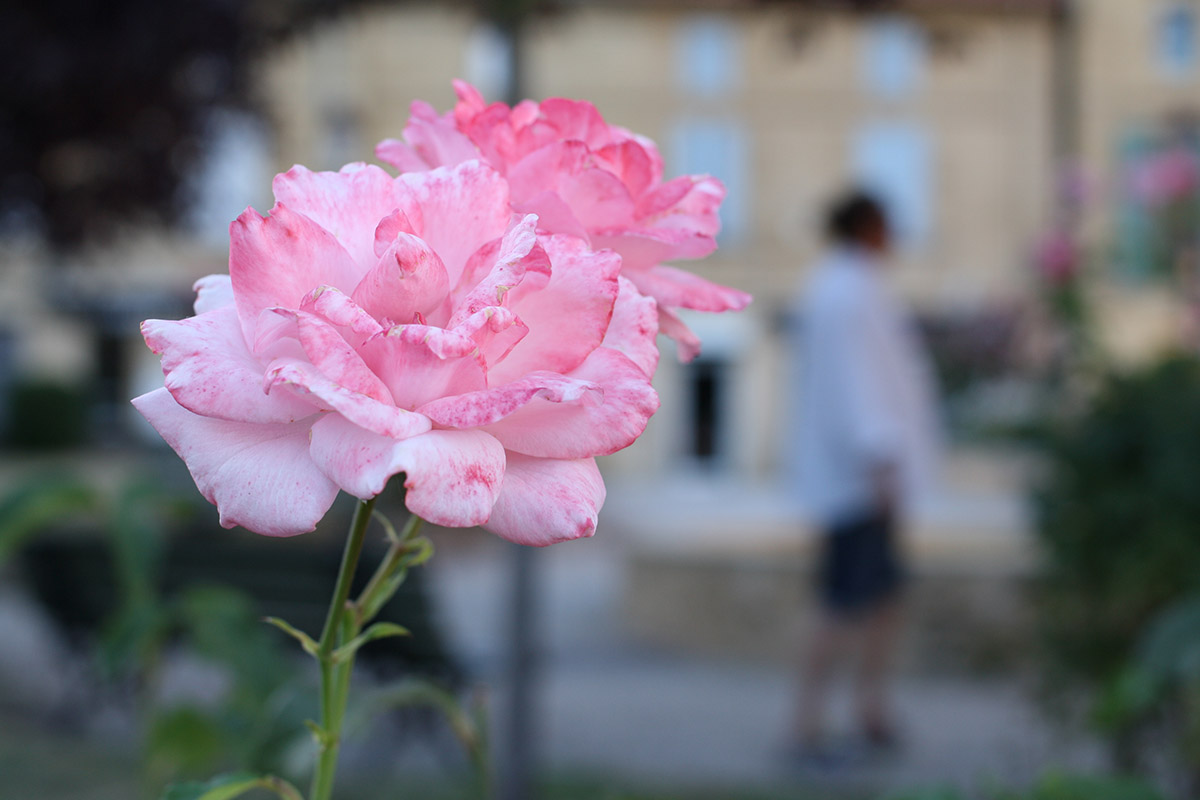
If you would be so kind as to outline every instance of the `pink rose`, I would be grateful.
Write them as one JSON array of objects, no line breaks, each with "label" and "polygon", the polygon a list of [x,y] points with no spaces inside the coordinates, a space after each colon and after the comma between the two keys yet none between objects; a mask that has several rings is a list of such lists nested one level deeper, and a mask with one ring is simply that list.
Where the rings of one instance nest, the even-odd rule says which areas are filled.
[{"label": "pink rose", "polygon": [[351,165],[336,173],[313,173],[299,166],[275,178],[275,206],[267,218],[248,208],[231,226],[229,273],[199,280],[195,316],[179,321],[148,320],[141,326],[148,345],[161,356],[166,386],[135,399],[134,404],[186,463],[203,495],[218,507],[224,527],[239,525],[267,535],[293,535],[314,529],[340,489],[365,500],[381,492],[391,475],[404,472],[408,509],[434,523],[449,526],[480,526],[515,542],[538,545],[592,534],[605,489],[593,458],[632,444],[659,405],[648,378],[657,363],[654,305],[618,274],[621,260],[611,252],[594,252],[581,238],[537,232],[535,216],[512,216],[508,183],[496,170],[475,160],[394,179],[377,166]]},{"label": "pink rose", "polygon": [[525,101],[512,108],[502,103],[486,104],[475,88],[458,80],[453,84],[459,99],[454,111],[440,116],[429,104],[415,102],[401,140],[387,139],[376,148],[377,157],[407,173],[481,157],[509,178],[513,208],[519,212],[537,214],[539,230],[581,236],[596,248],[611,248],[622,256],[621,274],[658,304],[661,332],[678,341],[681,357],[688,361],[699,352],[699,341],[671,309],[680,308],[714,312],[743,309],[750,301],[749,294],[713,283],[661,262],[702,257],[714,251],[719,227],[718,208],[726,192],[720,181],[710,176],[682,176],[663,182],[663,160],[652,141],[606,122],[591,103],[553,97],[540,103]]}]

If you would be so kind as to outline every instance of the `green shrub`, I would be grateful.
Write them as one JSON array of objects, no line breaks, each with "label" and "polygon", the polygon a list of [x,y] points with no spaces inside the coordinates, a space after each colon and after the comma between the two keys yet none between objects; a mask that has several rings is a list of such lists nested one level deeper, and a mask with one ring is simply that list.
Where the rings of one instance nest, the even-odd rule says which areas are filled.
[{"label": "green shrub", "polygon": [[[1030,790],[1023,792],[998,792],[984,793],[981,797],[987,800],[1165,800],[1162,795],[1143,781],[1131,778],[1115,776],[1098,777],[1070,775],[1052,772],[1043,776]],[[934,789],[897,794],[887,794],[880,800],[968,800],[967,795],[948,789]]]},{"label": "green shrub", "polygon": [[8,400],[7,418],[4,422],[4,440],[10,447],[26,450],[51,450],[68,448],[84,444],[87,440],[90,410],[86,395],[80,388],[43,380],[32,380],[18,383],[12,387]]},{"label": "green shrub", "polygon": [[1174,357],[1136,373],[1104,377],[1088,407],[1047,439],[1048,470],[1036,494],[1037,533],[1045,561],[1037,596],[1051,683],[1083,688],[1093,702],[1093,718],[1112,739],[1115,760],[1122,768],[1140,767],[1138,735],[1154,705],[1139,701],[1137,672],[1130,672],[1138,659],[1138,647],[1152,621],[1185,597],[1200,593],[1200,459],[1200,362],[1192,357]]}]

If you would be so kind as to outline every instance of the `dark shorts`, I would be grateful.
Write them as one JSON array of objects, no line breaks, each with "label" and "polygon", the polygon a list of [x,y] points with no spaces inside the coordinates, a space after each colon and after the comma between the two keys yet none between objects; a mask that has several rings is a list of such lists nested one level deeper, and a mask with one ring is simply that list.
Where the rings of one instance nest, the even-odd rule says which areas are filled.
[{"label": "dark shorts", "polygon": [[832,525],[825,534],[818,576],[820,597],[828,611],[840,616],[855,615],[872,610],[898,593],[903,583],[904,575],[897,550],[894,519],[891,515],[870,512]]}]

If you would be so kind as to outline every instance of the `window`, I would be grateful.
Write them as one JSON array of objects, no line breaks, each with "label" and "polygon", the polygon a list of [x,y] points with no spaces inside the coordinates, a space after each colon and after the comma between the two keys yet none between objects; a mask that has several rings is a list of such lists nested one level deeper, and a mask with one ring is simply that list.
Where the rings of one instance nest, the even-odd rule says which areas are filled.
[{"label": "window", "polygon": [[319,149],[321,169],[337,170],[348,163],[362,160],[364,149],[363,135],[361,121],[358,114],[350,108],[335,107],[326,110],[323,116],[323,134]]},{"label": "window", "polygon": [[686,442],[688,449],[687,454],[695,463],[706,466],[719,466],[726,457],[726,417],[728,364],[721,359],[702,358],[689,365],[684,372],[687,388],[688,429]]},{"label": "window", "polygon": [[919,89],[924,78],[928,53],[927,38],[923,29],[914,22],[900,17],[887,16],[877,18],[867,24],[863,31],[862,73],[865,86],[870,92],[882,98],[894,100],[904,98]]},{"label": "window", "polygon": [[182,189],[185,197],[186,217],[190,230],[203,242],[217,246],[227,246],[229,223],[251,204],[263,211],[270,207],[270,195],[264,195],[264,188],[270,185],[270,158],[267,134],[262,124],[249,113],[225,109],[214,111],[206,122],[201,167],[190,175]]},{"label": "window", "polygon": [[900,122],[873,122],[862,126],[854,137],[852,148],[852,172],[858,184],[879,196],[886,208],[897,242],[903,245],[917,245],[927,239],[933,226],[933,147],[927,130],[919,124]]},{"label": "window", "polygon": [[722,230],[718,238],[723,245],[742,239],[748,233],[750,188],[749,181],[749,135],[742,124],[729,120],[693,118],[681,120],[676,124],[670,142],[670,173],[674,175],[687,174],[711,174],[725,183],[727,194],[721,209]]},{"label": "window", "polygon": [[735,30],[729,21],[715,16],[704,16],[687,19],[681,26],[677,34],[676,59],[676,74],[679,85],[689,91],[701,96],[716,96],[733,90],[740,83],[741,75],[740,45]]},{"label": "window", "polygon": [[496,99],[505,99],[509,92],[511,60],[511,43],[495,26],[481,23],[473,28],[467,41],[464,57],[464,75],[466,80],[477,88],[485,98]]},{"label": "window", "polygon": [[1197,38],[1198,34],[1197,5],[1191,2],[1172,2],[1167,5],[1160,14],[1156,30],[1156,40],[1155,47],[1160,68],[1166,77],[1177,79],[1190,77],[1195,73],[1199,59]]}]

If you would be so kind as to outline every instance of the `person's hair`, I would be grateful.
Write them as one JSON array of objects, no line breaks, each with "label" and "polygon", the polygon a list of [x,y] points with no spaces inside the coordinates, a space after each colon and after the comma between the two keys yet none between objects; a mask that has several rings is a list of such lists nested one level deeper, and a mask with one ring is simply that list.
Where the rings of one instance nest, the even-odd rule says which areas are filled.
[{"label": "person's hair", "polygon": [[826,234],[835,242],[841,244],[851,244],[859,242],[871,225],[886,224],[886,216],[882,203],[873,195],[857,188],[839,197],[830,204],[826,220]]}]

